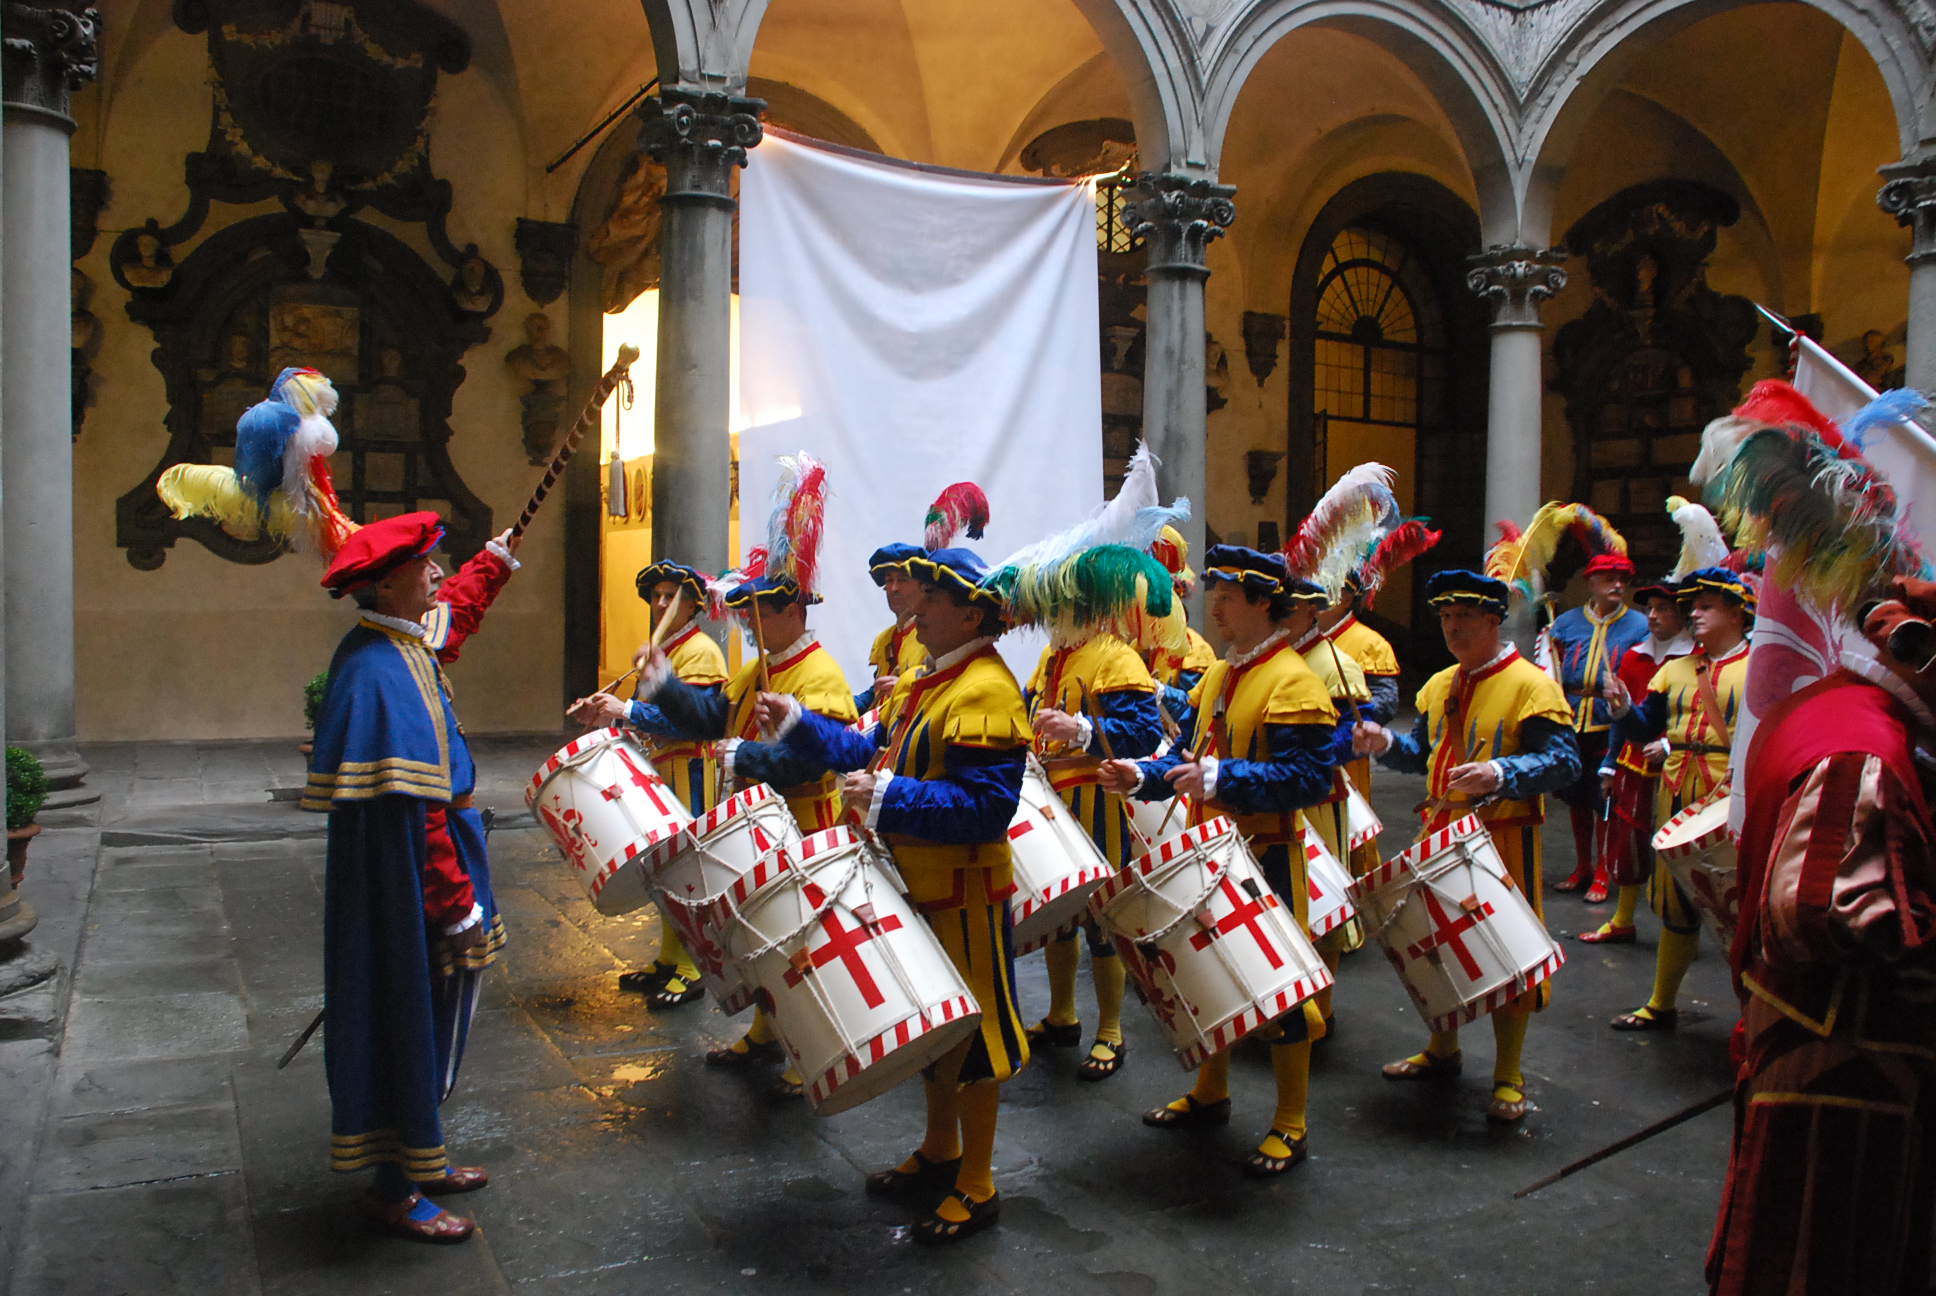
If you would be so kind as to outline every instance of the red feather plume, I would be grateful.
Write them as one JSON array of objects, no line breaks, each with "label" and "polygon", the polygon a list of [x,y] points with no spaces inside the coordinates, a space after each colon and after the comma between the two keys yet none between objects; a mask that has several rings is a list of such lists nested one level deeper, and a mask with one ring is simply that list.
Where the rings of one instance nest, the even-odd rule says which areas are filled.
[{"label": "red feather plume", "polygon": [[934,501],[925,519],[924,546],[931,550],[950,547],[957,535],[965,532],[967,538],[977,540],[982,538],[990,517],[989,503],[982,489],[972,481],[963,481],[947,486]]},{"label": "red feather plume", "polygon": [[1435,546],[1442,538],[1442,532],[1430,529],[1426,518],[1411,518],[1400,524],[1384,537],[1362,565],[1360,579],[1364,606],[1370,607],[1392,571],[1414,560]]}]

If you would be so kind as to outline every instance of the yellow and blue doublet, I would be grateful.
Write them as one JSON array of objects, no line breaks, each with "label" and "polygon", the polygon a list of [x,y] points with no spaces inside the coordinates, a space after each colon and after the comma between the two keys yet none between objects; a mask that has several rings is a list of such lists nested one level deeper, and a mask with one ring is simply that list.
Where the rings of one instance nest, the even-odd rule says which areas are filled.
[{"label": "yellow and blue doublet", "polygon": [[1348,854],[1347,797],[1344,765],[1351,757],[1351,735],[1359,719],[1367,713],[1372,697],[1363,668],[1352,658],[1341,651],[1321,632],[1314,629],[1297,647],[1301,656],[1322,685],[1338,714],[1336,759],[1338,766],[1331,793],[1319,803],[1305,808],[1304,819],[1320,837],[1335,860],[1344,861]]},{"label": "yellow and blue doublet", "polygon": [[[878,634],[871,645],[868,660],[874,678],[893,677],[897,679],[918,669],[926,662],[927,653],[919,638],[918,631],[911,618],[887,627]],[[886,698],[876,696],[875,686],[870,682],[868,688],[855,696],[854,701],[858,713],[863,714],[883,702]]]},{"label": "yellow and blue doublet", "polygon": [[1030,718],[1046,707],[1087,718],[1092,729],[1086,748],[1045,751],[1041,760],[1053,787],[1111,865],[1122,867],[1137,853],[1121,799],[1104,794],[1097,781],[1102,760],[1108,755],[1133,760],[1154,753],[1164,734],[1155,700],[1157,685],[1137,652],[1114,634],[1095,634],[1074,647],[1045,647],[1026,692]]},{"label": "yellow and blue doublet", "polygon": [[[712,755],[712,744],[681,737],[659,709],[637,695],[643,691],[643,684],[635,686],[635,698],[628,706],[626,723],[654,737],[649,749],[655,767],[690,813],[699,817],[718,800],[718,766]],[[717,690],[727,682],[726,660],[718,644],[694,622],[678,633],[664,649],[675,676],[683,683],[696,688]]]}]

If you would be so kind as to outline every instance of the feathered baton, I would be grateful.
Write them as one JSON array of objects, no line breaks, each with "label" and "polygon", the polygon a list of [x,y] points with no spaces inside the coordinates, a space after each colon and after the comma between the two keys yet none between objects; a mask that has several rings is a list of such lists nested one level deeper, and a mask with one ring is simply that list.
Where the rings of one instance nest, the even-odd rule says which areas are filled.
[{"label": "feathered baton", "polygon": [[990,519],[990,505],[983,490],[973,481],[963,481],[945,487],[932,504],[925,519],[924,538],[926,548],[932,550],[950,547],[958,534],[965,532],[967,539],[980,540]]},{"label": "feathered baton", "polygon": [[578,417],[561,442],[528,502],[511,530],[512,537],[522,536],[574,453],[580,440],[597,423],[602,405],[620,385],[630,386],[629,368],[640,356],[639,348],[630,344],[620,344],[614,365],[602,375]]}]

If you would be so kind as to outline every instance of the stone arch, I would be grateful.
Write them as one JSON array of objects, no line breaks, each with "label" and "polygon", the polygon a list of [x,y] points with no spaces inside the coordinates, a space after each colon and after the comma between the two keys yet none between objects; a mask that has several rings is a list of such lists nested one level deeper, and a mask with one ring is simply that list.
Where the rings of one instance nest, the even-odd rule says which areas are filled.
[{"label": "stone arch", "polygon": [[[1629,62],[1674,33],[1737,6],[1723,0],[1609,0],[1587,21],[1580,23],[1547,61],[1527,101],[1523,131],[1526,157],[1532,161],[1524,201],[1530,225],[1549,233],[1555,188],[1592,113],[1618,82]],[[1897,131],[1904,157],[1915,153],[1920,142],[1936,134],[1936,112],[1926,88],[1929,67],[1916,53],[1926,42],[1893,6],[1860,4],[1849,0],[1793,0],[1828,15],[1855,38],[1877,66],[1895,111]]]},{"label": "stone arch", "polygon": [[1508,129],[1515,116],[1513,97],[1495,64],[1467,26],[1442,12],[1439,4],[1403,0],[1267,0],[1253,7],[1218,38],[1205,79],[1203,112],[1206,164],[1215,172],[1239,95],[1267,51],[1281,39],[1304,27],[1327,26],[1370,39],[1408,63],[1442,106],[1465,155],[1480,196],[1480,222],[1487,241],[1510,242],[1518,238],[1518,207]]}]

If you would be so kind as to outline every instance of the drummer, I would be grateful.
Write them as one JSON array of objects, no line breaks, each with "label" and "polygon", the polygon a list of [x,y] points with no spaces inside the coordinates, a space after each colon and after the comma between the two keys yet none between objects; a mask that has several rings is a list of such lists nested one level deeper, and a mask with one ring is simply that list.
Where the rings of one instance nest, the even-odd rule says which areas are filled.
[{"label": "drummer", "polygon": [[[1618,891],[1615,912],[1601,927],[1577,933],[1576,938],[1590,944],[1632,944],[1637,938],[1635,918],[1639,900],[1655,866],[1652,837],[1656,827],[1655,802],[1668,744],[1664,738],[1641,745],[1626,741],[1610,747],[1600,769],[1608,809],[1601,825],[1600,862]],[[1692,652],[1693,642],[1686,629],[1686,612],[1679,600],[1674,581],[1670,578],[1635,589],[1631,603],[1646,614],[1651,634],[1627,650],[1616,672],[1623,711],[1633,697],[1644,696],[1661,665]]]},{"label": "drummer", "polygon": [[[1358,618],[1358,605],[1363,596],[1360,574],[1354,571],[1346,576],[1340,599],[1319,615],[1319,625],[1326,639],[1362,669],[1371,697],[1369,705],[1370,719],[1388,725],[1397,712],[1399,703],[1399,664],[1390,641]],[[1356,755],[1345,763],[1344,773],[1368,803],[1372,787],[1371,759]],[[1362,876],[1380,863],[1377,841],[1372,840],[1352,851],[1348,861],[1340,857],[1354,877]]]},{"label": "drummer", "polygon": [[[1105,794],[1096,781],[1103,757],[1141,758],[1155,752],[1164,736],[1156,684],[1139,653],[1120,637],[1092,625],[1057,625],[1024,692],[1037,748],[1052,786],[1113,869],[1122,869],[1139,852],[1122,799]],[[1099,1014],[1096,1036],[1078,1072],[1079,1080],[1105,1080],[1121,1068],[1126,1049],[1121,1022],[1127,975],[1111,942],[1090,922],[1084,923]],[[1074,1047],[1082,1038],[1075,997],[1079,952],[1074,929],[1050,942],[1046,955],[1051,1002],[1047,1016],[1027,1029],[1030,1046]],[[1096,601],[1076,592],[1076,603],[1093,607]]]},{"label": "drummer", "polygon": [[[1510,589],[1504,582],[1470,570],[1445,570],[1434,574],[1427,583],[1428,600],[1437,610],[1446,645],[1456,662],[1430,678],[1416,697],[1418,716],[1411,734],[1399,734],[1373,722],[1360,723],[1353,746],[1393,769],[1428,776],[1425,829],[1440,829],[1468,812],[1478,814],[1514,883],[1538,913],[1541,893],[1540,827],[1544,817],[1543,795],[1578,779],[1579,759],[1572,712],[1558,683],[1502,639],[1500,627],[1509,605]],[[1521,1059],[1531,1013],[1546,1005],[1550,981],[1491,1013],[1495,1043],[1494,1085],[1487,1113],[1494,1121],[1517,1122],[1528,1110]],[[1442,1079],[1459,1075],[1462,1061],[1457,1030],[1432,1033],[1423,1051],[1383,1066],[1383,1075],[1392,1080]]]},{"label": "drummer", "polygon": [[[760,741],[755,715],[762,664],[773,689],[795,695],[807,708],[845,726],[856,719],[853,694],[839,665],[807,627],[808,606],[819,601],[818,594],[803,593],[789,576],[761,577],[738,583],[725,597],[726,606],[736,612],[749,637],[777,647],[739,667],[722,690],[694,686],[676,678],[670,657],[662,650],[651,649],[640,682],[640,693],[659,709],[672,732],[690,739],[717,741],[722,789],[766,782],[784,799],[804,834],[834,827],[840,817],[837,780],[814,763],[782,745]],[[747,1033],[731,1045],[707,1052],[710,1065],[738,1068],[780,1059],[782,1052],[766,1011],[759,1009]],[[802,1077],[789,1064],[779,1077],[776,1094],[797,1097],[804,1091]]]},{"label": "drummer", "polygon": [[[655,642],[659,643],[680,683],[717,694],[728,678],[724,655],[716,642],[702,631],[698,614],[706,598],[705,577],[694,568],[663,558],[640,570],[635,580],[638,593],[652,608]],[[624,724],[656,738],[649,747],[653,764],[691,815],[699,818],[718,800],[718,769],[709,744],[682,738],[660,710],[642,698],[643,685],[636,685],[630,703],[602,691],[575,703],[568,714],[588,725]],[[652,1006],[668,1010],[703,997],[697,965],[672,925],[662,920],[660,949],[652,965],[619,975],[619,988],[647,994]]]},{"label": "drummer", "polygon": [[760,717],[793,756],[823,769],[847,770],[842,786],[847,808],[888,843],[915,902],[981,1006],[980,1030],[934,1064],[924,1079],[927,1120],[923,1141],[906,1162],[868,1177],[867,1190],[929,1211],[915,1226],[915,1239],[930,1244],[956,1241],[995,1224],[1000,1208],[992,1167],[1000,1085],[1021,1069],[1030,1055],[1015,997],[1008,903],[1013,887],[1007,832],[1016,810],[1031,734],[1020,689],[993,645],[1003,627],[1001,598],[980,584],[986,569],[975,553],[945,548],[910,561],[909,573],[922,586],[914,621],[931,656],[922,675],[903,675],[882,709],[882,721],[862,735],[798,700],[771,692],[760,697]]},{"label": "drummer", "polygon": [[[1212,665],[1191,693],[1192,716],[1173,750],[1157,760],[1109,760],[1099,774],[1104,788],[1148,800],[1189,797],[1189,825],[1227,813],[1250,842],[1269,884],[1304,927],[1309,901],[1298,809],[1320,803],[1334,791],[1336,713],[1323,685],[1295,651],[1279,622],[1291,608],[1282,556],[1221,544],[1206,554],[1209,615],[1230,648],[1226,657]],[[1247,1173],[1266,1176],[1284,1173],[1307,1158],[1310,1041],[1321,1017],[1308,1002],[1282,1019],[1271,1051],[1278,1098],[1269,1131],[1246,1162]],[[1190,1092],[1143,1115],[1144,1123],[1161,1128],[1225,1125],[1230,1120],[1229,1054],[1227,1050],[1205,1061]]]},{"label": "drummer", "polygon": [[[1291,609],[1279,623],[1291,638],[1292,646],[1324,686],[1339,717],[1332,792],[1321,802],[1302,809],[1303,822],[1318,835],[1333,858],[1341,863],[1348,858],[1347,779],[1344,766],[1352,757],[1352,737],[1358,720],[1375,719],[1372,694],[1362,667],[1355,659],[1340,651],[1324,632],[1319,619],[1332,600],[1320,584],[1292,577],[1286,582]],[[1327,968],[1334,974],[1352,936],[1363,937],[1348,924],[1327,934],[1316,943]],[[1314,1043],[1327,1037],[1332,1025],[1332,987],[1325,988],[1315,999],[1321,1020],[1313,1035]]]},{"label": "drummer", "polygon": [[908,561],[926,552],[918,545],[896,542],[879,547],[869,558],[869,576],[882,591],[894,621],[874,638],[868,659],[874,677],[868,688],[853,697],[857,713],[864,715],[889,697],[899,677],[916,669],[926,657],[914,624],[914,608],[919,596],[919,586],[908,574]]},{"label": "drummer", "polygon": [[[1187,645],[1180,660],[1162,660],[1151,666],[1152,675],[1159,684],[1158,702],[1171,724],[1180,727],[1187,718],[1190,694],[1204,673],[1217,660],[1215,651],[1201,633],[1186,624],[1185,629]],[[1173,592],[1179,602],[1190,597],[1197,583],[1196,573],[1188,566],[1188,541],[1174,526],[1165,524],[1149,550],[1172,575]]]},{"label": "drummer", "polygon": [[[1642,745],[1664,738],[1668,747],[1656,794],[1655,821],[1660,825],[1687,806],[1716,795],[1727,780],[1732,739],[1748,674],[1748,628],[1754,616],[1757,595],[1748,577],[1723,567],[1707,567],[1691,572],[1678,587],[1695,645],[1694,652],[1664,664],[1654,675],[1643,698],[1630,701],[1623,691],[1615,689],[1616,741]],[[1649,885],[1649,905],[1661,919],[1653,992],[1643,1007],[1613,1017],[1611,1028],[1623,1031],[1669,1031],[1677,1024],[1677,991],[1699,948],[1699,911],[1662,862],[1657,860]]]}]

